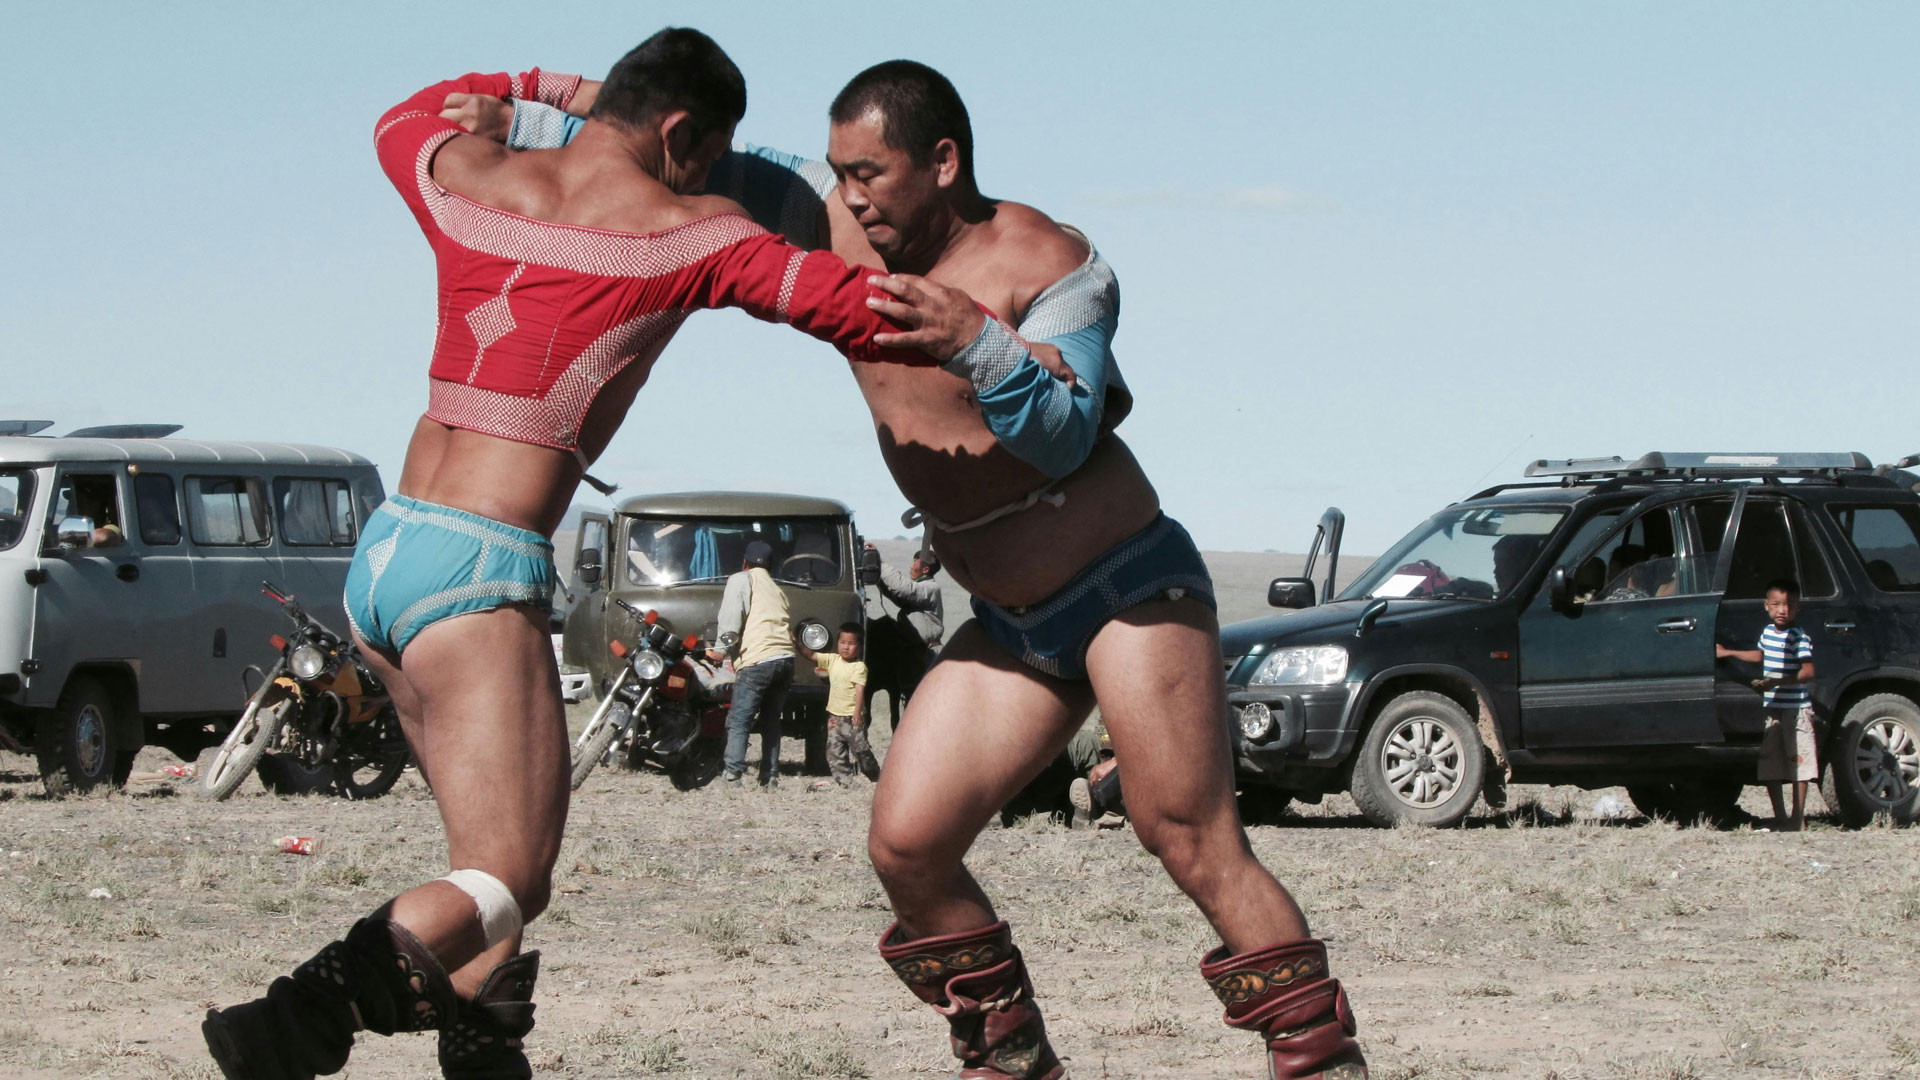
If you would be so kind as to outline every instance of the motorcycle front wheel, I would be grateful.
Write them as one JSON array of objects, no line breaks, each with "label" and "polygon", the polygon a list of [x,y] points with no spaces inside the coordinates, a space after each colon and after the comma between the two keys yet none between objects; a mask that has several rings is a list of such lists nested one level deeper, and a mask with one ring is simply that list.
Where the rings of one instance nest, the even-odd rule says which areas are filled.
[{"label": "motorcycle front wheel", "polygon": [[217,801],[227,799],[253,771],[265,750],[276,742],[296,703],[286,688],[269,679],[253,695],[239,719],[218,748],[196,787],[196,794],[203,800]]},{"label": "motorcycle front wheel", "polygon": [[394,786],[410,759],[410,751],[393,710],[390,706],[362,730],[356,731],[336,749],[332,766],[334,785],[339,794],[350,800],[372,799],[384,795]]},{"label": "motorcycle front wheel", "polygon": [[623,702],[614,702],[599,719],[599,724],[589,732],[583,745],[579,747],[573,762],[571,778],[571,789],[577,790],[591,773],[605,758],[614,741],[627,724],[630,708]]},{"label": "motorcycle front wheel", "polygon": [[725,737],[701,737],[694,740],[680,757],[667,768],[669,779],[677,790],[686,791],[699,789],[711,783],[722,771]]}]

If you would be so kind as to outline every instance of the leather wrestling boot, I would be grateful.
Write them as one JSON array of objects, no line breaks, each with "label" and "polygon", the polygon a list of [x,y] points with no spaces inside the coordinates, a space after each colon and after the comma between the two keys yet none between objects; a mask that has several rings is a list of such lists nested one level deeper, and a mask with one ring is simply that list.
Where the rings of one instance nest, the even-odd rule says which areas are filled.
[{"label": "leather wrestling boot", "polygon": [[512,956],[492,969],[471,1001],[457,1004],[453,1023],[440,1029],[438,1057],[445,1080],[530,1080],[532,1069],[522,1050],[522,1041],[534,1025],[532,996],[539,965],[539,952],[533,951]]},{"label": "leather wrestling boot", "polygon": [[1223,945],[1202,960],[1201,973],[1226,1008],[1224,1020],[1230,1027],[1254,1031],[1266,1039],[1270,1080],[1367,1080],[1366,1063],[1354,1035],[1356,1026],[1340,983],[1329,977],[1325,944],[1317,939],[1302,939],[1231,957]]},{"label": "leather wrestling boot", "polygon": [[288,976],[274,980],[263,998],[225,1009],[209,1010],[201,1028],[209,1049],[226,1080],[304,1080],[337,1072],[344,1067],[357,1030],[383,1034],[437,1029],[451,1017],[456,1001],[449,978],[433,954],[408,930],[386,918],[383,910],[356,923],[344,940],[332,942]]},{"label": "leather wrestling boot", "polygon": [[1064,1080],[1066,1073],[1047,1040],[1042,1015],[1033,1001],[1033,988],[1007,924],[1002,921],[972,932],[901,941],[899,924],[889,927],[879,943],[882,956],[915,995],[949,1020],[953,1052],[962,1064],[957,1076],[966,1080]]}]

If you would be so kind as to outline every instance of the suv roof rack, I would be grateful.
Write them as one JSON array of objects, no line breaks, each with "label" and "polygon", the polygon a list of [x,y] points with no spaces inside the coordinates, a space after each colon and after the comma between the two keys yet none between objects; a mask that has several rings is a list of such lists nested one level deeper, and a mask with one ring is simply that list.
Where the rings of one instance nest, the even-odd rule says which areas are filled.
[{"label": "suv roof rack", "polygon": [[67,434],[66,438],[131,439],[143,439],[164,438],[181,430],[185,425],[157,423],[135,423],[92,426],[74,430]]},{"label": "suv roof rack", "polygon": [[0,420],[0,436],[30,436],[53,425],[55,421],[47,420],[10,420]]},{"label": "suv roof rack", "polygon": [[1568,484],[1584,479],[1663,478],[1705,478],[1833,477],[1843,473],[1868,472],[1874,465],[1866,456],[1856,452],[1750,453],[1672,453],[1652,452],[1630,462],[1620,457],[1537,460],[1525,467],[1526,477],[1560,477]]}]

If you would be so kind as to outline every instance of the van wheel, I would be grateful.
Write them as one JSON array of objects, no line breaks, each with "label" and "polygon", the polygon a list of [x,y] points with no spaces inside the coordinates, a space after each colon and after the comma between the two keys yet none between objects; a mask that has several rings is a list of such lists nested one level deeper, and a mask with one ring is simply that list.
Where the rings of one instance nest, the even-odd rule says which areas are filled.
[{"label": "van wheel", "polygon": [[1848,827],[1861,827],[1883,817],[1895,825],[1909,825],[1920,819],[1920,706],[1898,694],[1872,694],[1848,708],[1830,745],[1821,794]]},{"label": "van wheel", "polygon": [[1486,754],[1473,720],[1460,705],[1441,693],[1415,690],[1392,699],[1377,714],[1362,745],[1353,773],[1351,795],[1365,816],[1376,825],[1389,827],[1407,823],[1450,828],[1465,818],[1478,798],[1483,784]]},{"label": "van wheel", "polygon": [[1730,826],[1739,816],[1738,805],[1744,786],[1739,780],[1706,780],[1694,782],[1651,782],[1626,785],[1627,794],[1637,809],[1647,818],[1664,817],[1684,826],[1699,824]]},{"label": "van wheel", "polygon": [[40,718],[36,734],[36,755],[46,795],[53,797],[89,791],[106,783],[116,787],[124,784],[132,769],[134,752],[122,752],[117,731],[119,704],[101,681],[85,675],[71,679],[53,711]]}]

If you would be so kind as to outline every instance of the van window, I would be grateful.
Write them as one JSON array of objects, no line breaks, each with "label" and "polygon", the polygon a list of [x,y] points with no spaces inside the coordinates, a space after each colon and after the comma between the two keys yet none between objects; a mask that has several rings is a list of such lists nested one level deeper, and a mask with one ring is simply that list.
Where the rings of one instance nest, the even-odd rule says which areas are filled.
[{"label": "van window", "polygon": [[1883,592],[1920,592],[1920,509],[1913,506],[1829,506],[1829,512],[1859,556],[1873,585]]},{"label": "van window", "polygon": [[0,470],[0,550],[6,550],[16,545],[27,532],[27,515],[32,502],[33,476],[26,470]]},{"label": "van window", "polygon": [[135,508],[140,535],[143,543],[156,546],[175,545],[181,540],[181,524],[175,485],[172,477],[163,474],[145,473],[134,477]]},{"label": "van window", "polygon": [[345,480],[310,478],[279,478],[274,481],[275,498],[279,511],[282,541],[290,545],[351,546],[356,541],[349,486]]},{"label": "van window", "polygon": [[271,528],[262,481],[252,477],[187,477],[186,484],[190,534],[196,543],[217,546],[266,544],[271,536]]},{"label": "van window", "polygon": [[96,531],[94,542],[95,546],[112,546],[123,542],[124,533],[115,476],[111,474],[89,473],[65,473],[61,477],[53,497],[48,524],[50,544],[53,539],[53,531],[63,519],[82,516],[91,520]]}]

